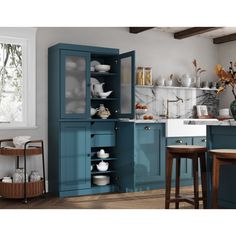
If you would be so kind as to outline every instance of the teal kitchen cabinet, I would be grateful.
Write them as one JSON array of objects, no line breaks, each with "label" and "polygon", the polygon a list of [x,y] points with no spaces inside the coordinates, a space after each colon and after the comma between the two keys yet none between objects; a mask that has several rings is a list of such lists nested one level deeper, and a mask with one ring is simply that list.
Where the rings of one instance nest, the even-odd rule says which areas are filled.
[{"label": "teal kitchen cabinet", "polygon": [[[119,54],[119,49],[98,47],[67,44],[58,44],[49,48],[49,58],[48,62],[49,74],[49,107],[52,102],[54,107],[56,105],[57,112],[51,115],[58,119],[91,119],[90,108],[99,108],[100,104],[103,104],[111,113],[109,119],[126,118],[134,118],[135,80],[135,52],[133,51],[127,53]],[[110,72],[103,72],[91,71],[91,62],[98,64],[106,64],[111,66]],[[105,99],[94,93],[96,84],[101,84],[105,92],[112,91],[111,95]],[[97,116],[93,116],[92,119],[102,119]]]},{"label": "teal kitchen cabinet", "polygon": [[193,145],[202,146],[206,146],[206,141],[207,143],[206,137],[193,137]]},{"label": "teal kitchen cabinet", "polygon": [[117,169],[118,169],[118,179],[120,186],[121,191],[127,192],[130,191],[140,191],[160,188],[164,188],[165,184],[165,133],[164,124],[144,123],[140,124],[131,122],[121,122],[118,124],[117,139],[117,144],[119,151],[118,157],[119,161]]},{"label": "teal kitchen cabinet", "polygon": [[90,188],[91,183],[90,176],[90,133],[89,131],[90,127],[90,123],[66,122],[61,123],[60,141],[61,145],[59,166],[60,164],[60,192],[62,196],[64,191],[74,191],[82,189]]},{"label": "teal kitchen cabinet", "polygon": [[[116,138],[115,125],[119,118],[134,118],[134,103],[135,97],[134,93],[135,79],[135,51],[120,54],[119,49],[58,43],[48,49],[48,140],[49,192],[62,197],[113,191],[115,190],[109,186],[93,186],[92,175],[90,168],[92,163],[99,161],[95,158],[91,160],[92,155],[98,150],[105,147],[112,154],[110,166],[115,169],[115,165],[113,162],[116,158]],[[101,119],[98,115],[91,116],[90,112],[91,108],[99,108],[101,104],[108,108],[111,114],[107,119]],[[104,64],[112,66],[109,72],[105,72],[91,71],[91,62],[98,64]],[[102,84],[104,91],[112,91],[111,95],[107,98],[103,98],[94,93],[95,88],[95,84]],[[112,169],[112,182],[116,183],[116,176]]]}]

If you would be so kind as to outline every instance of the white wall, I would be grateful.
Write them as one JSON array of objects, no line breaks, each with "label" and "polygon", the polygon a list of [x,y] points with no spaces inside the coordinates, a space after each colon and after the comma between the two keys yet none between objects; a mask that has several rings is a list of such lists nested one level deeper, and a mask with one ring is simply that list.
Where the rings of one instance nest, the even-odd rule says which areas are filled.
[{"label": "white wall", "polygon": [[[203,77],[204,80],[215,80],[214,69],[215,65],[218,61],[218,53],[217,46],[212,43],[212,40],[199,37],[193,37],[182,40],[174,40],[172,34],[168,33],[159,32],[155,29],[138,34],[130,34],[127,28],[58,28],[39,28],[37,32],[37,75],[37,124],[38,128],[33,130],[22,130],[0,131],[0,138],[6,138],[18,135],[30,135],[34,138],[42,138],[45,142],[46,146],[45,150],[47,153],[47,80],[48,78],[47,73],[48,69],[47,64],[47,48],[59,42],[68,43],[119,48],[121,52],[136,50],[136,66],[152,66],[154,80],[160,75],[168,76],[172,73],[179,74],[188,73],[193,74],[192,60],[196,58],[202,68],[207,70]],[[0,177],[10,173],[9,169],[14,171],[13,158],[0,158]],[[39,169],[40,167],[38,159],[36,167],[30,162],[30,168]]]},{"label": "white wall", "polygon": [[[219,45],[219,62],[226,70],[230,66],[229,62],[231,61],[234,63],[236,60],[236,41],[231,42],[222,44]],[[227,88],[227,90],[223,92],[220,96],[220,108],[229,108],[230,104],[234,99],[234,97],[230,88]]]}]

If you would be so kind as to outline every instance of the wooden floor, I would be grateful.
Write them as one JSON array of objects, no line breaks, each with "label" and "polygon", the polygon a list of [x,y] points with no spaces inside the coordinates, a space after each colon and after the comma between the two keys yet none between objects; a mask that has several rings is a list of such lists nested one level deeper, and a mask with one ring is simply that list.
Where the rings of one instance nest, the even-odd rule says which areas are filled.
[{"label": "wooden floor", "polygon": [[[164,204],[165,190],[151,190],[149,191],[138,192],[130,193],[120,193],[104,194],[94,195],[75,197],[65,198],[61,198],[46,196],[45,198],[39,197],[40,198],[29,199],[29,202],[27,204],[23,204],[21,200],[12,200],[8,199],[0,198],[0,209],[164,209]],[[192,195],[192,187],[185,187],[180,189],[182,194]],[[193,206],[186,203],[180,203],[180,208],[187,209],[193,209]],[[173,208],[175,204],[171,204]],[[202,203],[199,207],[202,208]]]}]

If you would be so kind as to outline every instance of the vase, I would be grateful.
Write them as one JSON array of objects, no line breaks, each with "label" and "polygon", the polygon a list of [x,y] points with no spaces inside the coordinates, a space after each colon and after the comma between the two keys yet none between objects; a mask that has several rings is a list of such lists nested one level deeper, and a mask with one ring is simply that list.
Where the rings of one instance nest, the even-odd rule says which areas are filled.
[{"label": "vase", "polygon": [[196,87],[199,88],[201,87],[201,79],[198,75],[198,77],[196,77]]},{"label": "vase", "polygon": [[235,121],[236,119],[236,98],[230,105],[230,107],[231,113]]}]

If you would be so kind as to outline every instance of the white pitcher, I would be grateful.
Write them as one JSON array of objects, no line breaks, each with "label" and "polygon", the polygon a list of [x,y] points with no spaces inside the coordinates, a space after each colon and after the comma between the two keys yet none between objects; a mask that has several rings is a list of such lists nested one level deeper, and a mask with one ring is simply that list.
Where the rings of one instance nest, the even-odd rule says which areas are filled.
[{"label": "white pitcher", "polygon": [[186,87],[190,87],[190,86],[192,82],[192,78],[187,74],[183,74],[181,78],[178,78],[178,82],[181,83],[181,86]]},{"label": "white pitcher", "polygon": [[104,92],[103,89],[103,87],[104,83],[100,83],[98,84],[93,84],[93,96],[99,96],[99,94]]}]

